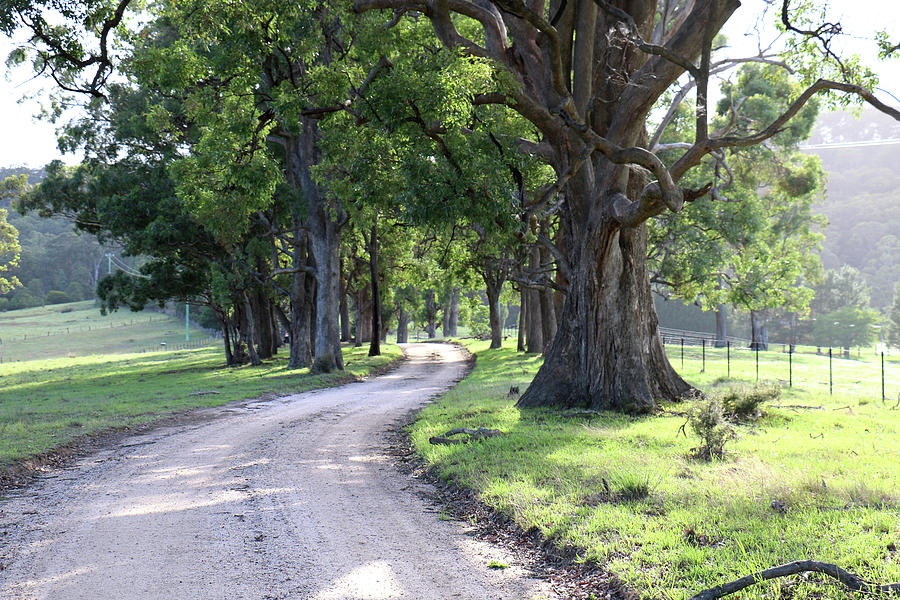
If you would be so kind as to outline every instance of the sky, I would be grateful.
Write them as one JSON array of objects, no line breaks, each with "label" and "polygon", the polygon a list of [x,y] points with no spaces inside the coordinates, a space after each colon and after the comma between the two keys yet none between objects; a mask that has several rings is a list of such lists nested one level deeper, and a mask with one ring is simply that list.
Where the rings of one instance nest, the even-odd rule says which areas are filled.
[{"label": "sky", "polygon": [[[52,83],[45,80],[34,80],[27,68],[17,69],[10,72],[0,60],[0,166],[24,166],[38,168],[55,159],[61,159],[70,164],[77,163],[79,156],[62,156],[56,146],[55,125],[34,118],[40,111],[40,98],[45,97]],[[895,0],[831,0],[829,17],[833,20],[839,20],[849,34],[844,40],[845,51],[860,54],[867,64],[875,68],[881,78],[881,87],[900,98],[900,58],[886,63],[879,63],[876,59],[875,45],[871,40],[875,31],[894,25],[893,34],[900,37],[900,31],[895,28],[900,22],[900,3]],[[755,53],[756,35],[744,35],[752,30],[765,0],[743,0],[742,5],[726,25],[724,32],[738,55],[751,55]],[[11,40],[0,36],[0,58],[4,59],[15,46]],[[880,92],[882,99],[893,106],[900,107],[900,101]],[[22,97],[30,95],[38,98],[21,102]]]}]

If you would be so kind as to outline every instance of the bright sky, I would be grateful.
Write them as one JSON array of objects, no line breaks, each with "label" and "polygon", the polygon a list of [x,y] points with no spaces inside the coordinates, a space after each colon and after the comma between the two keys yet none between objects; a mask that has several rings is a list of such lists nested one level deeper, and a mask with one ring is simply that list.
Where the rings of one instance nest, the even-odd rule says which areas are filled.
[{"label": "bright sky", "polygon": [[[69,163],[77,162],[78,156],[63,157],[57,149],[53,124],[33,119],[40,111],[38,100],[19,102],[23,96],[37,94],[40,98],[42,89],[50,89],[48,81],[33,81],[27,68],[8,73],[4,65],[0,80],[0,166],[19,166],[39,167],[59,157]],[[894,0],[832,0],[830,18],[841,22],[847,33],[845,53],[859,53],[881,75],[881,87],[900,98],[900,58],[884,63],[877,63],[875,45],[872,38],[876,30],[887,28],[897,35],[896,25],[900,22],[900,4]],[[725,32],[738,54],[749,55],[755,53],[756,37],[745,37],[745,32],[751,30],[766,0],[743,0],[743,5],[726,25]],[[11,40],[0,37],[0,65],[14,46]],[[900,101],[881,93],[882,99],[894,106],[900,107]]]}]

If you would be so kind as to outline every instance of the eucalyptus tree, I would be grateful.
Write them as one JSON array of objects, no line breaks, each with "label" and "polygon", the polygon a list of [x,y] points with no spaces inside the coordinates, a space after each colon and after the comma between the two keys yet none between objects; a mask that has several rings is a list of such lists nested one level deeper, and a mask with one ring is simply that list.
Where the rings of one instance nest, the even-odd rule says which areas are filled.
[{"label": "eucalyptus tree", "polygon": [[[883,110],[887,110],[852,73],[848,62],[838,64],[830,56],[818,63],[843,80],[812,80],[786,111],[750,135],[730,135],[709,131],[708,90],[713,39],[739,5],[736,0],[690,0],[679,2],[582,0],[527,3],[515,0],[429,2],[425,0],[356,0],[355,10],[393,9],[396,22],[406,11],[429,19],[441,44],[495,67],[495,88],[472,96],[473,103],[505,105],[529,121],[539,132],[520,146],[545,159],[559,177],[556,184],[532,200],[537,207],[551,201],[558,191],[565,191],[563,214],[570,280],[560,327],[533,382],[520,400],[520,405],[583,405],[639,412],[651,411],[659,400],[680,397],[691,389],[668,363],[659,335],[647,271],[646,220],[667,210],[675,212],[713,187],[691,188],[678,182],[707,155],[729,148],[759,144],[776,134],[814,94],[827,91],[856,94]],[[647,120],[655,106],[686,72],[695,81],[697,114],[692,142],[669,167],[648,149]],[[823,34],[801,21],[785,0],[784,25],[801,39]]]},{"label": "eucalyptus tree", "polygon": [[[823,219],[813,214],[812,206],[824,191],[824,175],[817,157],[799,154],[796,146],[809,135],[819,107],[811,100],[785,128],[764,145],[732,150],[706,163],[687,176],[699,181],[712,178],[718,185],[710,196],[699,199],[679,215],[665,214],[649,222],[651,281],[674,295],[717,311],[717,344],[725,344],[723,304],[732,304],[751,313],[751,346],[766,348],[764,312],[777,307],[790,312],[805,312],[813,293],[808,284],[818,278],[821,268],[816,251],[822,237],[814,228],[824,226]],[[745,135],[783,112],[791,96],[797,92],[797,85],[780,66],[751,64],[741,67],[735,82],[724,82],[715,125]],[[689,110],[682,106],[682,118],[674,120],[658,147],[664,159],[680,146],[690,146],[684,126],[692,119]]]}]

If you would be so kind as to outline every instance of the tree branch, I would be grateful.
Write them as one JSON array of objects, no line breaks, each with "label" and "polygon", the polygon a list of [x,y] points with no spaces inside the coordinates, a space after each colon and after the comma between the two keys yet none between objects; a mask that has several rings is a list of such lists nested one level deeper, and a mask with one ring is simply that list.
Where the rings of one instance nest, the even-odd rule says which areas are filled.
[{"label": "tree branch", "polygon": [[815,572],[824,574],[837,580],[851,590],[874,594],[900,594],[900,583],[881,585],[871,584],[860,579],[855,575],[833,564],[815,561],[808,560],[792,562],[754,573],[728,583],[704,590],[692,596],[689,600],[716,600],[761,582],[804,572]]}]

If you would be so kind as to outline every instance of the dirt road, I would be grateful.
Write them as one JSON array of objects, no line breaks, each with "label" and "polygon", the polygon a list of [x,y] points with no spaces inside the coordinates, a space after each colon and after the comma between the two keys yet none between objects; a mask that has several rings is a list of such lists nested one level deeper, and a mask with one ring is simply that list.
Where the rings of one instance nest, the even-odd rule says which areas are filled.
[{"label": "dirt road", "polygon": [[503,550],[474,540],[460,523],[441,520],[432,504],[420,497],[429,487],[398,472],[384,453],[385,434],[392,423],[425,400],[449,388],[464,373],[464,355],[451,345],[411,344],[406,349],[410,360],[393,372],[362,383],[218,409],[223,415],[200,424],[163,429],[132,438],[50,475],[0,503],[0,597],[6,600],[203,599],[267,600],[282,599],[522,599],[551,597],[542,584],[517,567],[491,571],[489,561],[514,562]]}]

